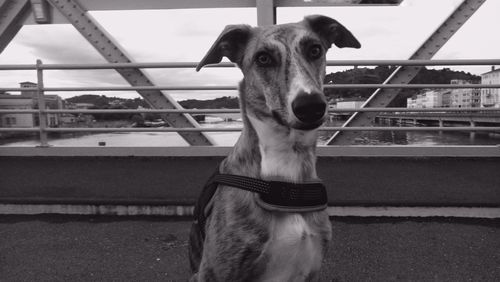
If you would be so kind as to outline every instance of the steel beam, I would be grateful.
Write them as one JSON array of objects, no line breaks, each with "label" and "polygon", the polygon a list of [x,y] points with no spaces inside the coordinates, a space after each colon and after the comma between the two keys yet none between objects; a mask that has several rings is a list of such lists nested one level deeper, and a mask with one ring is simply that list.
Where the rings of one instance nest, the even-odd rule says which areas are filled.
[{"label": "steel beam", "polygon": [[[256,3],[261,0],[172,0],[165,1],[153,0],[121,0],[117,1],[91,0],[80,0],[81,6],[90,11],[115,10],[133,10],[156,9],[183,9],[222,8],[256,8]],[[275,7],[309,7],[314,6],[318,7],[333,6],[390,6],[399,5],[403,0],[398,0],[386,1],[382,0],[377,3],[361,0],[358,4],[349,0],[336,0],[332,1],[318,0],[311,1],[297,0],[275,0]]]},{"label": "steel beam", "polygon": [[0,53],[2,53],[5,48],[11,41],[23,25],[29,13],[30,7],[29,0],[4,0],[0,2]]},{"label": "steel beam", "polygon": [[276,6],[281,7],[314,7],[337,6],[350,6],[348,7],[356,6],[360,7],[365,6],[381,6],[379,7],[388,6],[395,6],[400,5],[403,0],[394,0],[386,1],[382,0],[376,1],[368,1],[360,0],[357,2],[346,0],[333,0],[328,1],[322,0],[276,0]]},{"label": "steel beam", "polygon": [[[417,50],[410,58],[410,60],[423,60],[432,58],[440,49],[462,26],[481,6],[487,0],[464,0],[455,10],[431,35]],[[399,93],[401,89],[382,89],[378,88],[361,107],[387,107],[390,103]],[[403,66],[396,69],[383,84],[408,84],[418,73],[422,67],[420,66]],[[353,115],[342,127],[355,127],[370,126],[377,114],[368,112],[358,113]],[[339,132],[335,133],[327,143],[329,145],[347,145],[354,144],[354,139],[361,133],[358,131]]]},{"label": "steel beam", "polygon": [[256,0],[257,14],[257,22],[258,26],[263,26],[272,25],[276,24],[276,9],[274,5],[274,0]]},{"label": "steel beam", "polygon": [[[131,62],[130,57],[125,52],[112,38],[91,16],[87,10],[83,9],[76,0],[49,0],[50,4],[58,10],[91,44],[109,63],[127,63]],[[158,90],[143,90],[137,91],[153,108],[162,109],[181,109],[182,107],[173,99],[169,95]],[[123,78],[133,86],[154,86],[152,80],[141,70],[137,68],[116,69]],[[173,127],[186,128],[192,128],[199,127],[198,123],[189,115],[177,113],[163,114],[164,119]],[[200,132],[183,132],[179,134],[191,145],[211,145],[214,143],[206,136]]]}]

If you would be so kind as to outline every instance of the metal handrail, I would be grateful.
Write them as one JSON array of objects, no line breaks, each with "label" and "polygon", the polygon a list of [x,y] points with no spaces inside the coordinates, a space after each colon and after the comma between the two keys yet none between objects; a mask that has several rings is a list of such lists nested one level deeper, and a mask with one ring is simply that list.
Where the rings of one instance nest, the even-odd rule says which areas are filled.
[{"label": "metal handrail", "polygon": [[[145,128],[125,127],[103,128],[91,128],[47,128],[43,130],[46,132],[237,132],[242,131],[242,127],[207,128],[203,127],[189,128],[173,128],[169,127],[165,128]],[[500,131],[500,127],[496,126],[486,127],[488,126],[481,126],[469,127],[465,126],[449,127],[443,127],[435,126],[433,127],[320,127],[318,131],[462,131],[473,132],[484,131],[495,132]],[[37,132],[41,130],[38,126],[33,128],[0,128],[0,132]]]},{"label": "metal handrail", "polygon": [[[206,91],[223,90],[238,90],[237,86],[226,85],[228,86],[134,86],[94,87],[45,87],[41,88],[42,91],[61,92],[88,91],[129,91],[154,90],[177,91],[197,91],[202,90]],[[469,89],[492,88],[500,88],[500,84],[325,84],[323,88],[338,89],[350,89],[354,88],[359,89],[375,89],[379,88],[398,89]],[[0,91],[25,91],[27,88],[0,88]]]},{"label": "metal handrail", "polygon": [[[479,66],[490,65],[500,65],[500,59],[462,59],[460,60],[328,60],[326,64],[328,66],[445,66],[468,65],[475,65]],[[160,62],[156,63],[107,63],[85,64],[43,64],[39,67],[44,70],[68,70],[91,69],[111,69],[134,68],[196,68],[199,62]],[[16,65],[8,64],[0,65],[0,70],[35,70],[37,66],[34,64],[20,64]],[[235,67],[234,63],[225,62],[223,63],[215,64],[204,66],[213,68],[222,67]]]},{"label": "metal handrail", "polygon": [[[123,113],[150,113],[154,114],[171,113],[200,114],[236,113],[241,113],[241,109],[47,109],[40,112],[47,113],[59,114],[64,113],[80,113],[85,114],[108,113],[118,114]],[[355,108],[329,109],[328,113],[332,114],[339,113],[369,112],[394,113],[400,112],[409,113],[431,113],[454,112],[464,113],[467,112],[476,112],[481,113],[500,112],[500,108],[405,108],[396,107],[392,108]],[[23,113],[27,114],[34,113],[39,113],[41,110],[23,109],[0,109],[0,113]]]}]

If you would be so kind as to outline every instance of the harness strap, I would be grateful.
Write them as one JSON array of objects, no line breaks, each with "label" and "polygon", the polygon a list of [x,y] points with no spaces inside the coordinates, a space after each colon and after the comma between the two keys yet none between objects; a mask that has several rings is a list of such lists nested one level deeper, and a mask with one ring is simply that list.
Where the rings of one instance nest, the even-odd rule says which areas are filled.
[{"label": "harness strap", "polygon": [[201,194],[195,207],[194,213],[197,220],[195,223],[203,239],[205,236],[205,225],[206,219],[211,211],[211,201],[219,184],[252,192],[257,193],[256,201],[258,205],[267,210],[285,212],[307,212],[324,210],[327,206],[327,195],[325,186],[320,181],[316,181],[301,183],[293,183],[278,181],[268,181],[244,176],[227,174],[220,174],[217,170],[207,182]]},{"label": "harness strap", "polygon": [[225,174],[217,174],[210,180],[216,183],[238,188],[244,190],[260,194],[260,204],[265,204],[263,208],[274,210],[290,212],[302,212],[322,209],[326,208],[327,200],[327,196],[325,186],[320,182],[293,183],[278,181],[269,181],[237,175]]}]

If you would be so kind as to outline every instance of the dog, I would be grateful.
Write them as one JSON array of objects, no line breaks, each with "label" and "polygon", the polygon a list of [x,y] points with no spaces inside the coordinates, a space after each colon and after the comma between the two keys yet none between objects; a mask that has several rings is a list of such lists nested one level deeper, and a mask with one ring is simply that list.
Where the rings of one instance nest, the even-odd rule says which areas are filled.
[{"label": "dog", "polygon": [[[327,102],[322,90],[326,67],[325,54],[332,44],[338,47],[360,48],[360,44],[350,31],[335,20],[325,16],[314,15],[305,17],[301,22],[261,27],[251,27],[247,25],[230,25],[225,28],[197,67],[197,71],[207,64],[216,64],[226,57],[240,68],[244,76],[239,85],[239,98],[244,126],[240,137],[231,153],[221,162],[217,172],[267,181],[279,181],[298,184],[319,181],[316,170],[316,147],[318,127],[322,125],[327,114]],[[193,275],[190,281],[316,281],[328,243],[331,239],[331,224],[325,209],[310,211],[282,210],[260,204],[258,193],[235,188],[228,185],[217,185],[203,205],[197,207],[199,213],[207,214],[205,222],[195,222],[190,233],[189,254]]]}]

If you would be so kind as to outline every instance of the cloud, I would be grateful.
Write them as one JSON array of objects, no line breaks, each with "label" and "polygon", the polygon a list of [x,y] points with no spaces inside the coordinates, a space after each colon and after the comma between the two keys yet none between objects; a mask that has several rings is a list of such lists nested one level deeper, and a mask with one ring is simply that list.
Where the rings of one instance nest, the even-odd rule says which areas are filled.
[{"label": "cloud", "polygon": [[83,37],[75,28],[70,25],[45,25],[41,26],[33,25],[23,26],[23,28],[12,43],[29,49],[33,57],[43,59],[44,63],[100,63],[105,61],[98,53]]}]

